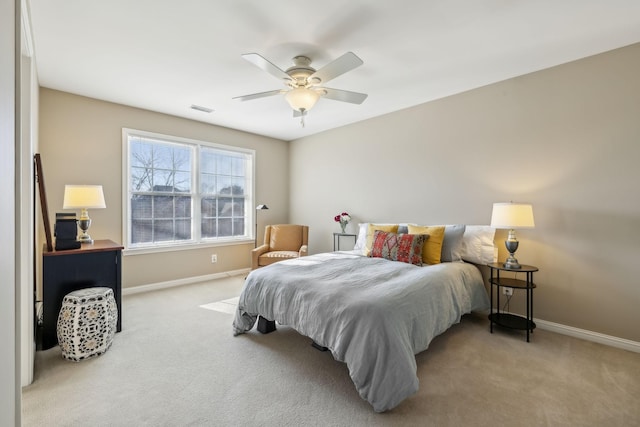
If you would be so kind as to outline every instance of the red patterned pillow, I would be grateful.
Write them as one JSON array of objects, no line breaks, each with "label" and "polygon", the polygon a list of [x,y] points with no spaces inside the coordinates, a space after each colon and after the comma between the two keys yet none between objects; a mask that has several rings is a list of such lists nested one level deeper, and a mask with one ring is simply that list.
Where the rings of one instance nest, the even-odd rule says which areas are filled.
[{"label": "red patterned pillow", "polygon": [[376,230],[374,234],[371,253],[370,256],[384,258],[389,260],[403,262],[421,266],[422,264],[422,251],[424,243],[430,235],[424,234],[400,234],[392,233]]}]

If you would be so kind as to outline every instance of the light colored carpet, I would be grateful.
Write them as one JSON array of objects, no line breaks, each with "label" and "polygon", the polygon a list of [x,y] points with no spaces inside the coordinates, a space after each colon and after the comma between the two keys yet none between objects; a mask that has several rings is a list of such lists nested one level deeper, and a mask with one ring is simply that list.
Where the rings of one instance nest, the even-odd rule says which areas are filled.
[{"label": "light colored carpet", "polygon": [[416,356],[421,389],[389,413],[377,414],[356,392],[345,365],[334,360],[329,352],[320,352],[311,347],[311,340],[284,326],[265,336],[255,331],[233,338],[231,313],[201,308],[215,301],[230,300],[238,295],[244,278],[240,276],[210,282],[123,297],[123,331],[115,335],[114,344],[104,355],[77,364],[62,359],[58,346],[36,354],[35,383],[23,389],[23,426],[412,426],[640,426],[640,355],[536,329],[531,343],[526,343],[522,333],[499,330],[490,335],[486,316],[466,315],[461,322],[434,340],[428,350]]},{"label": "light colored carpet", "polygon": [[228,299],[207,304],[199,306],[202,308],[216,311],[229,314],[234,314],[238,304],[239,297],[236,297]]}]

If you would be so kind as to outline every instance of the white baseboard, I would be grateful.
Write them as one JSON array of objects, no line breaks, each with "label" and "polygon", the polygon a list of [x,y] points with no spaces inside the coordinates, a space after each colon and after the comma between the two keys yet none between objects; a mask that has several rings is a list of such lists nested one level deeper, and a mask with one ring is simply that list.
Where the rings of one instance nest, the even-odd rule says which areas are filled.
[{"label": "white baseboard", "polygon": [[633,341],[612,336],[560,324],[533,318],[538,328],[569,336],[610,346],[638,353],[640,353],[640,343]]},{"label": "white baseboard", "polygon": [[198,276],[175,280],[131,287],[122,289],[122,295],[129,295],[152,291],[173,287],[213,280],[222,278],[235,276],[249,273],[251,269],[247,268],[246,269],[234,270],[220,273],[216,273],[208,275]]},{"label": "white baseboard", "polygon": [[[638,353],[640,353],[640,342],[633,341],[617,337],[577,328],[544,320],[536,318],[533,318],[536,327],[545,330],[568,336],[593,342]],[[520,313],[513,313],[506,311],[505,313],[513,314],[518,316],[522,316]],[[489,315],[489,310],[480,312]]]}]

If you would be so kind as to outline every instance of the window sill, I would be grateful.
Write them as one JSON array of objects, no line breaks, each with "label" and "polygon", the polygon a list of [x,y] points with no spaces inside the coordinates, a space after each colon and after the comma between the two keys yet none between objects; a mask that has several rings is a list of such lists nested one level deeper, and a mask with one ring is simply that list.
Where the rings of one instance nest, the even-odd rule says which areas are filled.
[{"label": "window sill", "polygon": [[237,239],[222,240],[214,242],[194,243],[159,245],[151,247],[131,248],[125,248],[123,251],[123,256],[143,255],[157,253],[182,251],[189,250],[196,250],[205,248],[238,245],[244,245],[255,242],[255,239],[243,238],[239,238]]}]

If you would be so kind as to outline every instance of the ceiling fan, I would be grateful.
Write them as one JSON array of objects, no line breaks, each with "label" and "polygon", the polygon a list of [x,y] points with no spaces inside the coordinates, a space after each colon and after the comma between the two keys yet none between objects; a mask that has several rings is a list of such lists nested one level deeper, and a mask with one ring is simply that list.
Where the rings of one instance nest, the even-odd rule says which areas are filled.
[{"label": "ceiling fan", "polygon": [[292,60],[294,65],[284,71],[257,53],[249,53],[241,55],[244,59],[282,81],[287,88],[236,97],[232,98],[242,101],[246,101],[276,95],[283,94],[286,100],[294,111],[294,117],[301,117],[301,123],[304,127],[304,118],[309,110],[316,104],[320,97],[355,104],[360,104],[367,98],[367,94],[329,88],[322,86],[327,82],[363,64],[362,60],[352,52],[348,52],[318,70],[311,67],[311,59],[303,55],[296,56]]}]

